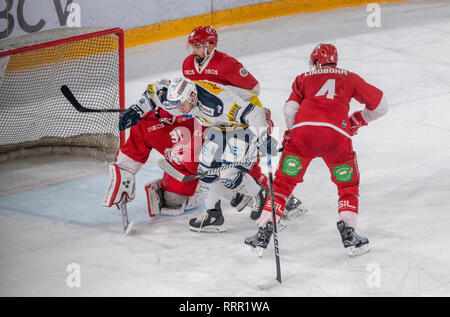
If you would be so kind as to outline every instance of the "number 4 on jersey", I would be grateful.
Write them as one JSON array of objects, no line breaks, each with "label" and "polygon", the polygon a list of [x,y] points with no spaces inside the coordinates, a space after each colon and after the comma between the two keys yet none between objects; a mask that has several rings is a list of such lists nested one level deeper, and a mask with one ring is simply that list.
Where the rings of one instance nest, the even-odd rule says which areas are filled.
[{"label": "number 4 on jersey", "polygon": [[326,98],[329,99],[333,99],[335,95],[335,79],[328,79],[315,96],[318,97],[318,96],[322,96],[326,94]]}]

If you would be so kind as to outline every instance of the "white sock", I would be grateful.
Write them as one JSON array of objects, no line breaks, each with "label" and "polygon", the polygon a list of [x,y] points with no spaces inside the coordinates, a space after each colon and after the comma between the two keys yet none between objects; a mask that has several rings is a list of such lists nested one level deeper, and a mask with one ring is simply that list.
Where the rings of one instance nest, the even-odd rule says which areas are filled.
[{"label": "white sock", "polygon": [[[263,210],[259,219],[258,220],[258,226],[261,227],[265,227],[269,221],[273,221],[273,219],[272,212],[271,212],[264,210]],[[278,224],[278,222],[280,218],[277,213],[276,218],[276,220]]]},{"label": "white sock", "polygon": [[357,223],[357,216],[358,216],[355,212],[349,211],[343,211],[338,214],[340,220],[344,221],[344,222],[347,227],[351,227],[355,229],[356,229]]}]

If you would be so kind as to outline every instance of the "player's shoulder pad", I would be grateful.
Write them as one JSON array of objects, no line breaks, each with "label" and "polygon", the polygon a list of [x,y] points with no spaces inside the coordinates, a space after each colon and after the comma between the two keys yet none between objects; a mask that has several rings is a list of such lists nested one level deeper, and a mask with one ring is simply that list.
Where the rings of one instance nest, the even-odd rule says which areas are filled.
[{"label": "player's shoulder pad", "polygon": [[195,82],[197,90],[199,103],[198,102],[198,107],[200,111],[207,115],[211,117],[216,117],[220,116],[223,112],[224,105],[222,100],[217,96],[220,92],[225,90],[224,88],[217,85],[213,83],[207,82]]}]

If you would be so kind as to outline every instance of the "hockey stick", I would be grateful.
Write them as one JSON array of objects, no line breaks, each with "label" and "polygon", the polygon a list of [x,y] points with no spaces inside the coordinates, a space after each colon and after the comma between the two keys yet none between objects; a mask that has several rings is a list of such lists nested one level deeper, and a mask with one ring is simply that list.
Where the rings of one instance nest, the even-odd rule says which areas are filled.
[{"label": "hockey stick", "polygon": [[127,110],[125,109],[98,109],[86,108],[80,104],[67,85],[62,85],[60,89],[62,93],[65,97],[72,105],[77,111],[82,112],[100,113],[117,112],[121,112]]},{"label": "hockey stick", "polygon": [[225,164],[220,167],[211,169],[191,175],[185,175],[180,172],[174,168],[171,164],[164,159],[158,159],[157,165],[164,171],[171,176],[177,180],[181,182],[187,182],[204,176],[210,174],[218,173],[226,169],[232,168],[237,166],[244,165],[257,160],[259,156],[241,161]]},{"label": "hockey stick", "polygon": [[270,144],[271,142],[271,138],[268,138],[267,147],[267,162],[268,168],[269,184],[271,204],[272,213],[273,227],[274,242],[274,246],[276,265],[276,270],[277,274],[276,279],[280,285],[281,283],[281,271],[278,240],[277,229],[277,225],[275,205],[274,197],[273,182],[272,164],[271,159],[272,155],[271,154],[271,148]]},{"label": "hockey stick", "polygon": [[[205,176],[205,175],[218,173],[226,169],[232,168],[238,166],[245,165],[249,163],[253,162],[259,159],[260,157],[258,154],[256,157],[250,158],[242,161],[225,164],[217,168],[210,169],[206,171],[200,172],[196,174],[190,175],[185,175],[177,170],[169,163],[164,159],[158,159],[157,165],[165,172],[177,180],[181,182],[187,182]],[[267,138],[267,134],[259,140],[256,145],[259,149],[259,147]],[[276,151],[278,152],[282,152],[284,148],[281,148]]]},{"label": "hockey stick", "polygon": [[120,202],[119,207],[122,217],[122,223],[123,233],[126,235],[128,235],[131,231],[133,224],[133,222],[129,223],[128,216],[126,199],[124,196]]}]

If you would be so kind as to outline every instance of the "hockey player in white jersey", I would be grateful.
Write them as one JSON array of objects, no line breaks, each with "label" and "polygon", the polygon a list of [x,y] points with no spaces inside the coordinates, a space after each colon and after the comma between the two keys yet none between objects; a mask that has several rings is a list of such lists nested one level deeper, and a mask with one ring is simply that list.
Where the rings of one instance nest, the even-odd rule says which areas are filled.
[{"label": "hockey player in white jersey", "polygon": [[[207,171],[228,164],[256,158],[265,154],[267,141],[271,137],[268,130],[269,126],[264,109],[243,100],[230,90],[221,85],[204,81],[194,82],[184,78],[178,78],[171,81],[167,94],[167,101],[162,103],[165,109],[175,115],[183,114],[192,116],[203,125],[211,127],[208,131],[199,158],[199,172]],[[253,160],[248,163],[225,169],[218,173],[209,173],[202,177],[200,181],[206,210],[200,217],[191,219],[189,223],[191,230],[199,232],[221,232],[226,231],[220,203],[221,199],[222,187],[254,197],[255,202],[252,212],[261,213],[268,192],[266,188],[257,184],[255,180],[246,173],[253,166]],[[272,139],[271,143],[274,154],[277,141]]]}]

